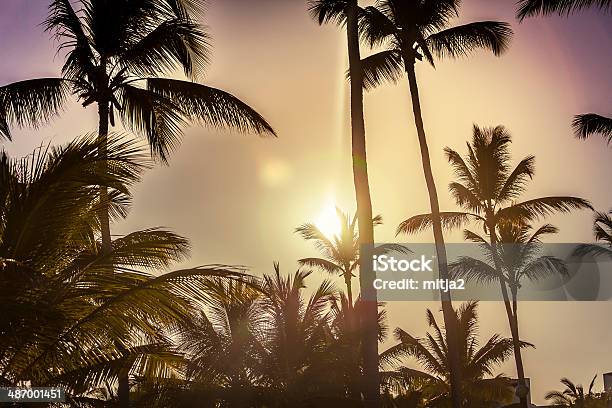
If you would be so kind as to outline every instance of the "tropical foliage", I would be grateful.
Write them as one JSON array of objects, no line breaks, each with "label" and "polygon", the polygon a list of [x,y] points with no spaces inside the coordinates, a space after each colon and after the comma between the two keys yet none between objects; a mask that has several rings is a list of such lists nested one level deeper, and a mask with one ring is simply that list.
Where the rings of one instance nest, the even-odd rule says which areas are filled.
[{"label": "tropical foliage", "polygon": [[[432,331],[421,338],[414,337],[400,328],[396,329],[394,334],[398,344],[381,353],[381,364],[395,368],[390,371],[382,371],[387,387],[397,395],[401,395],[416,402],[415,407],[451,407],[448,345],[449,339],[445,328],[439,326],[432,311],[427,309],[426,318]],[[513,355],[512,339],[495,335],[482,344],[478,334],[477,302],[466,302],[455,313],[455,322],[458,332],[462,379],[461,385],[463,398],[462,407],[489,407],[491,403],[504,404],[512,399],[512,381],[504,375],[495,373],[497,367]],[[401,364],[402,360],[407,357],[413,358],[422,369],[409,368]],[[530,346],[526,343],[521,343],[521,347]]]},{"label": "tropical foliage", "polygon": [[39,150],[24,160],[12,160],[4,152],[0,157],[0,194],[3,204],[0,208],[0,299],[3,317],[0,327],[0,377],[4,386],[24,384],[64,387],[72,398],[90,400],[97,389],[114,384],[123,371],[134,377],[175,378],[179,376],[182,359],[170,337],[174,328],[190,325],[192,309],[203,303],[214,278],[239,278],[238,272],[218,267],[205,267],[177,271],[155,276],[149,272],[162,270],[186,256],[189,248],[187,240],[171,232],[155,228],[135,232],[113,240],[110,253],[102,253],[100,243],[99,197],[95,186],[102,185],[111,189],[110,206],[116,214],[122,214],[129,203],[129,186],[134,183],[147,165],[141,149],[120,137],[110,136],[105,159],[100,154],[100,141],[89,137],[79,139],[63,147]]},{"label": "tropical foliage", "polygon": [[567,378],[562,378],[561,382],[566,388],[562,391],[552,391],[546,394],[545,399],[558,407],[592,408],[607,408],[610,397],[603,394],[598,394],[593,391],[594,386],[597,376],[594,376],[589,385],[588,390],[585,391],[584,387],[581,385],[577,385]]}]

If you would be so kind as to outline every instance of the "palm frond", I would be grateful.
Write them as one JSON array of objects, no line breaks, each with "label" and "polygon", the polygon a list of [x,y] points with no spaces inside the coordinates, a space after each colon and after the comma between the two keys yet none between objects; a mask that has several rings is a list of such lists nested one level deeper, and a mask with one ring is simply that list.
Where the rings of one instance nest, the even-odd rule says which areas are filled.
[{"label": "palm frond", "polygon": [[612,1],[608,0],[518,0],[517,18],[521,21],[526,18],[535,16],[540,14],[545,15],[555,14],[562,15],[568,15],[587,8],[595,8],[600,10],[605,13],[612,11]]},{"label": "palm frond", "polygon": [[65,102],[70,90],[70,83],[62,78],[40,78],[17,82],[0,87],[0,138],[4,137],[10,140],[11,136],[9,126],[14,124],[20,127],[28,126],[37,127],[47,122],[63,110]]},{"label": "palm frond", "polygon": [[268,134],[275,135],[274,130],[263,117],[252,108],[234,96],[224,91],[192,82],[171,79],[149,78],[147,80],[149,90],[169,99],[181,108],[183,113],[191,120],[216,128],[227,128],[241,132],[253,131],[259,134]]},{"label": "palm frond", "polygon": [[524,221],[535,220],[550,215],[556,212],[566,213],[572,210],[583,209],[594,209],[589,201],[575,197],[568,197],[543,197],[519,203],[513,205],[499,210],[495,216],[498,221],[509,220],[526,220]]},{"label": "palm frond", "polygon": [[[432,226],[432,218],[431,214],[422,214],[420,215],[414,216],[400,223],[396,231],[396,236],[401,233],[408,234],[415,234],[426,230]],[[441,212],[440,215],[443,228],[449,230],[458,228],[475,219],[481,219],[481,217],[477,215],[463,212]]]},{"label": "palm frond", "polygon": [[454,278],[463,278],[469,281],[474,281],[480,284],[490,284],[499,281],[501,277],[494,267],[481,260],[470,257],[462,256],[456,261],[449,263],[448,267],[450,275]]},{"label": "palm frond", "polygon": [[176,18],[163,21],[153,30],[125,51],[118,59],[119,67],[127,69],[132,74],[140,76],[154,75],[159,73],[170,72],[180,66],[188,77],[197,77],[205,68],[209,61],[210,45],[210,38],[196,23],[180,18]]},{"label": "palm frond", "polygon": [[182,107],[164,95],[144,89],[129,85],[121,85],[119,99],[122,106],[120,113],[122,122],[125,127],[146,137],[153,157],[159,158],[163,163],[167,163],[170,154],[177,146],[182,135],[181,127],[185,124],[182,114]]},{"label": "palm frond", "polygon": [[308,10],[312,18],[316,20],[321,25],[329,23],[340,25],[344,24],[346,19],[346,12],[348,3],[347,0],[308,0]]},{"label": "palm frond", "polygon": [[395,84],[401,79],[404,73],[401,55],[398,50],[388,50],[377,53],[365,58],[361,61],[363,73],[363,86],[365,90],[370,90],[375,88],[386,82]]},{"label": "palm frond", "polygon": [[508,49],[513,32],[509,24],[501,22],[491,21],[482,21],[454,27],[435,33],[426,38],[426,42],[429,48],[440,58],[447,57],[455,58],[468,55],[475,50],[479,48],[489,50],[497,56],[501,54]]},{"label": "palm frond", "polygon": [[382,11],[378,7],[368,6],[361,11],[359,22],[359,29],[362,39],[372,47],[383,45],[396,33],[396,28],[392,20]]},{"label": "palm frond", "polygon": [[576,138],[585,139],[594,134],[600,134],[605,140],[606,138],[608,144],[612,143],[612,118],[605,117],[597,114],[590,113],[575,116],[572,125]]}]

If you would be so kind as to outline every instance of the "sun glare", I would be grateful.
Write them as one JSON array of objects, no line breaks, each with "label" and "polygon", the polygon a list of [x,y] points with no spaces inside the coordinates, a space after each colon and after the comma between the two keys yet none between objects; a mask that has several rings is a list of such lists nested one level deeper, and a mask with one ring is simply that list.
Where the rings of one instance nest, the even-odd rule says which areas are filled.
[{"label": "sun glare", "polygon": [[315,224],[319,230],[329,238],[332,238],[340,234],[341,230],[341,225],[334,205],[328,205],[323,208],[315,222]]}]

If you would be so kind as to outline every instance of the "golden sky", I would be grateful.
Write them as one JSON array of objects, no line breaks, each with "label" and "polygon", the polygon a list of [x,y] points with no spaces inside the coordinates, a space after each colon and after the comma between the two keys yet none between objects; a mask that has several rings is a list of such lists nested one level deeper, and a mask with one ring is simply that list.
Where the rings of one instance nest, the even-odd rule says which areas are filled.
[{"label": "golden sky", "polygon": [[[273,260],[279,260],[285,273],[294,272],[297,258],[315,255],[315,249],[292,232],[300,223],[316,220],[324,210],[335,203],[347,211],[354,211],[348,123],[345,36],[337,27],[318,27],[308,16],[304,1],[212,1],[204,20],[214,38],[213,62],[204,80],[208,84],[228,90],[258,109],[278,131],[279,139],[219,133],[200,128],[189,129],[181,147],[174,153],[169,167],[156,166],[135,189],[134,208],[128,219],[113,228],[117,234],[154,226],[165,226],[193,240],[193,256],[187,265],[217,263],[249,265],[256,274],[271,270]],[[612,151],[599,137],[583,143],[571,137],[570,122],[573,114],[593,111],[610,115],[612,18],[586,13],[568,18],[537,18],[519,25],[513,17],[513,0],[464,1],[462,21],[496,19],[511,22],[516,33],[510,51],[499,59],[482,52],[469,59],[438,62],[436,70],[422,63],[417,68],[425,122],[442,209],[455,208],[445,188],[453,175],[441,152],[446,145],[463,153],[474,122],[481,126],[505,125],[514,137],[512,152],[516,161],[530,153],[536,156],[536,176],[525,198],[541,195],[575,195],[589,199],[600,211],[611,208]],[[612,371],[612,325],[610,321],[612,303],[525,303],[521,305],[522,337],[539,348],[525,352],[526,374],[532,378],[534,402],[542,402],[544,393],[557,387],[559,378],[567,376],[578,382],[587,382],[596,373]],[[406,81],[370,92],[365,99],[369,160],[374,211],[383,215],[386,224],[376,230],[376,241],[393,241],[396,224],[412,215],[429,211]],[[61,58],[55,55],[54,44],[38,24],[44,19],[46,1],[4,0],[0,20],[0,84],[33,77],[58,75]],[[2,146],[15,156],[26,154],[42,143],[62,143],[77,135],[96,130],[96,111],[73,104],[62,117],[42,129],[15,131],[15,141]],[[399,325],[415,335],[425,334],[424,303],[400,302],[387,305],[392,327]],[[556,242],[591,241],[591,214],[584,212],[550,219],[561,231]],[[484,303],[481,308],[483,334],[498,332],[509,335],[501,303]],[[399,241],[431,241],[429,233]],[[514,375],[512,364],[505,365],[504,372]],[[461,235],[453,234],[447,240],[457,242]]]}]

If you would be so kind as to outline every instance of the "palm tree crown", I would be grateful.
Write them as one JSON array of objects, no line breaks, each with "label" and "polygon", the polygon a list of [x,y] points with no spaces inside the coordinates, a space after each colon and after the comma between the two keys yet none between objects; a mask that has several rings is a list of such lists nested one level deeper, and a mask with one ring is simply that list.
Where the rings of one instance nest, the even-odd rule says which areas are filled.
[{"label": "palm tree crown", "polygon": [[[526,191],[528,182],[535,175],[535,156],[529,156],[523,159],[513,168],[510,164],[509,146],[512,140],[507,130],[502,126],[491,128],[481,128],[474,125],[472,142],[467,144],[468,154],[465,161],[458,152],[447,147],[444,153],[454,169],[459,181],[449,183],[449,189],[458,206],[465,208],[465,212],[441,212],[443,225],[447,228],[456,228],[470,221],[481,222],[484,232],[496,231],[496,226],[504,221],[515,222],[519,221],[526,222],[536,220],[556,212],[568,212],[574,209],[592,209],[590,203],[584,199],[568,196],[557,196],[543,197],[517,202],[518,198]],[[432,217],[428,214],[414,216],[401,223],[397,233],[415,233],[429,227]]]},{"label": "palm tree crown", "polygon": [[[439,326],[431,310],[427,310],[427,322],[434,331],[421,338],[416,338],[399,328],[395,329],[395,336],[399,343],[381,354],[381,360],[388,366],[398,368],[384,372],[384,377],[394,390],[404,390],[412,384],[419,384],[424,398],[429,399],[430,406],[447,406],[434,404],[449,400],[449,369],[448,340],[446,330]],[[494,335],[482,346],[478,334],[477,302],[466,302],[456,311],[455,316],[458,332],[460,359],[462,367],[462,386],[465,406],[478,407],[494,401],[501,403],[509,400],[512,394],[511,380],[503,375],[495,375],[495,369],[512,355],[513,349],[512,339]],[[422,371],[399,365],[404,357],[412,357],[424,369]],[[521,347],[528,347],[528,343],[522,343]]]},{"label": "palm tree crown", "polygon": [[229,93],[193,82],[158,77],[159,74],[170,74],[180,68],[189,79],[196,79],[203,73],[210,54],[209,37],[190,16],[196,2],[184,0],[82,0],[76,3],[82,7],[76,10],[70,0],[53,0],[45,26],[60,41],[59,50],[66,54],[61,77],[26,80],[0,87],[0,137],[10,138],[10,124],[38,126],[62,110],[68,94],[75,94],[85,107],[96,102],[101,110],[101,121],[108,121],[114,126],[117,114],[124,127],[147,137],[153,156],[165,162],[170,151],[177,145],[185,121],[199,121],[209,126],[234,128],[243,131],[251,130],[261,133],[273,133],[272,128],[257,112]]},{"label": "palm tree crown", "polygon": [[435,65],[434,55],[440,58],[465,56],[474,50],[480,48],[491,50],[497,56],[507,49],[513,32],[507,23],[491,21],[476,22],[448,28],[451,19],[458,16],[460,1],[455,0],[435,1],[406,2],[395,0],[379,0],[375,6],[366,7],[362,13],[360,24],[363,38],[372,46],[384,46],[388,49],[363,59],[364,77],[364,85],[367,89],[377,86],[384,81],[397,82],[403,75],[402,61],[407,67],[416,61],[425,58],[431,65]]}]

